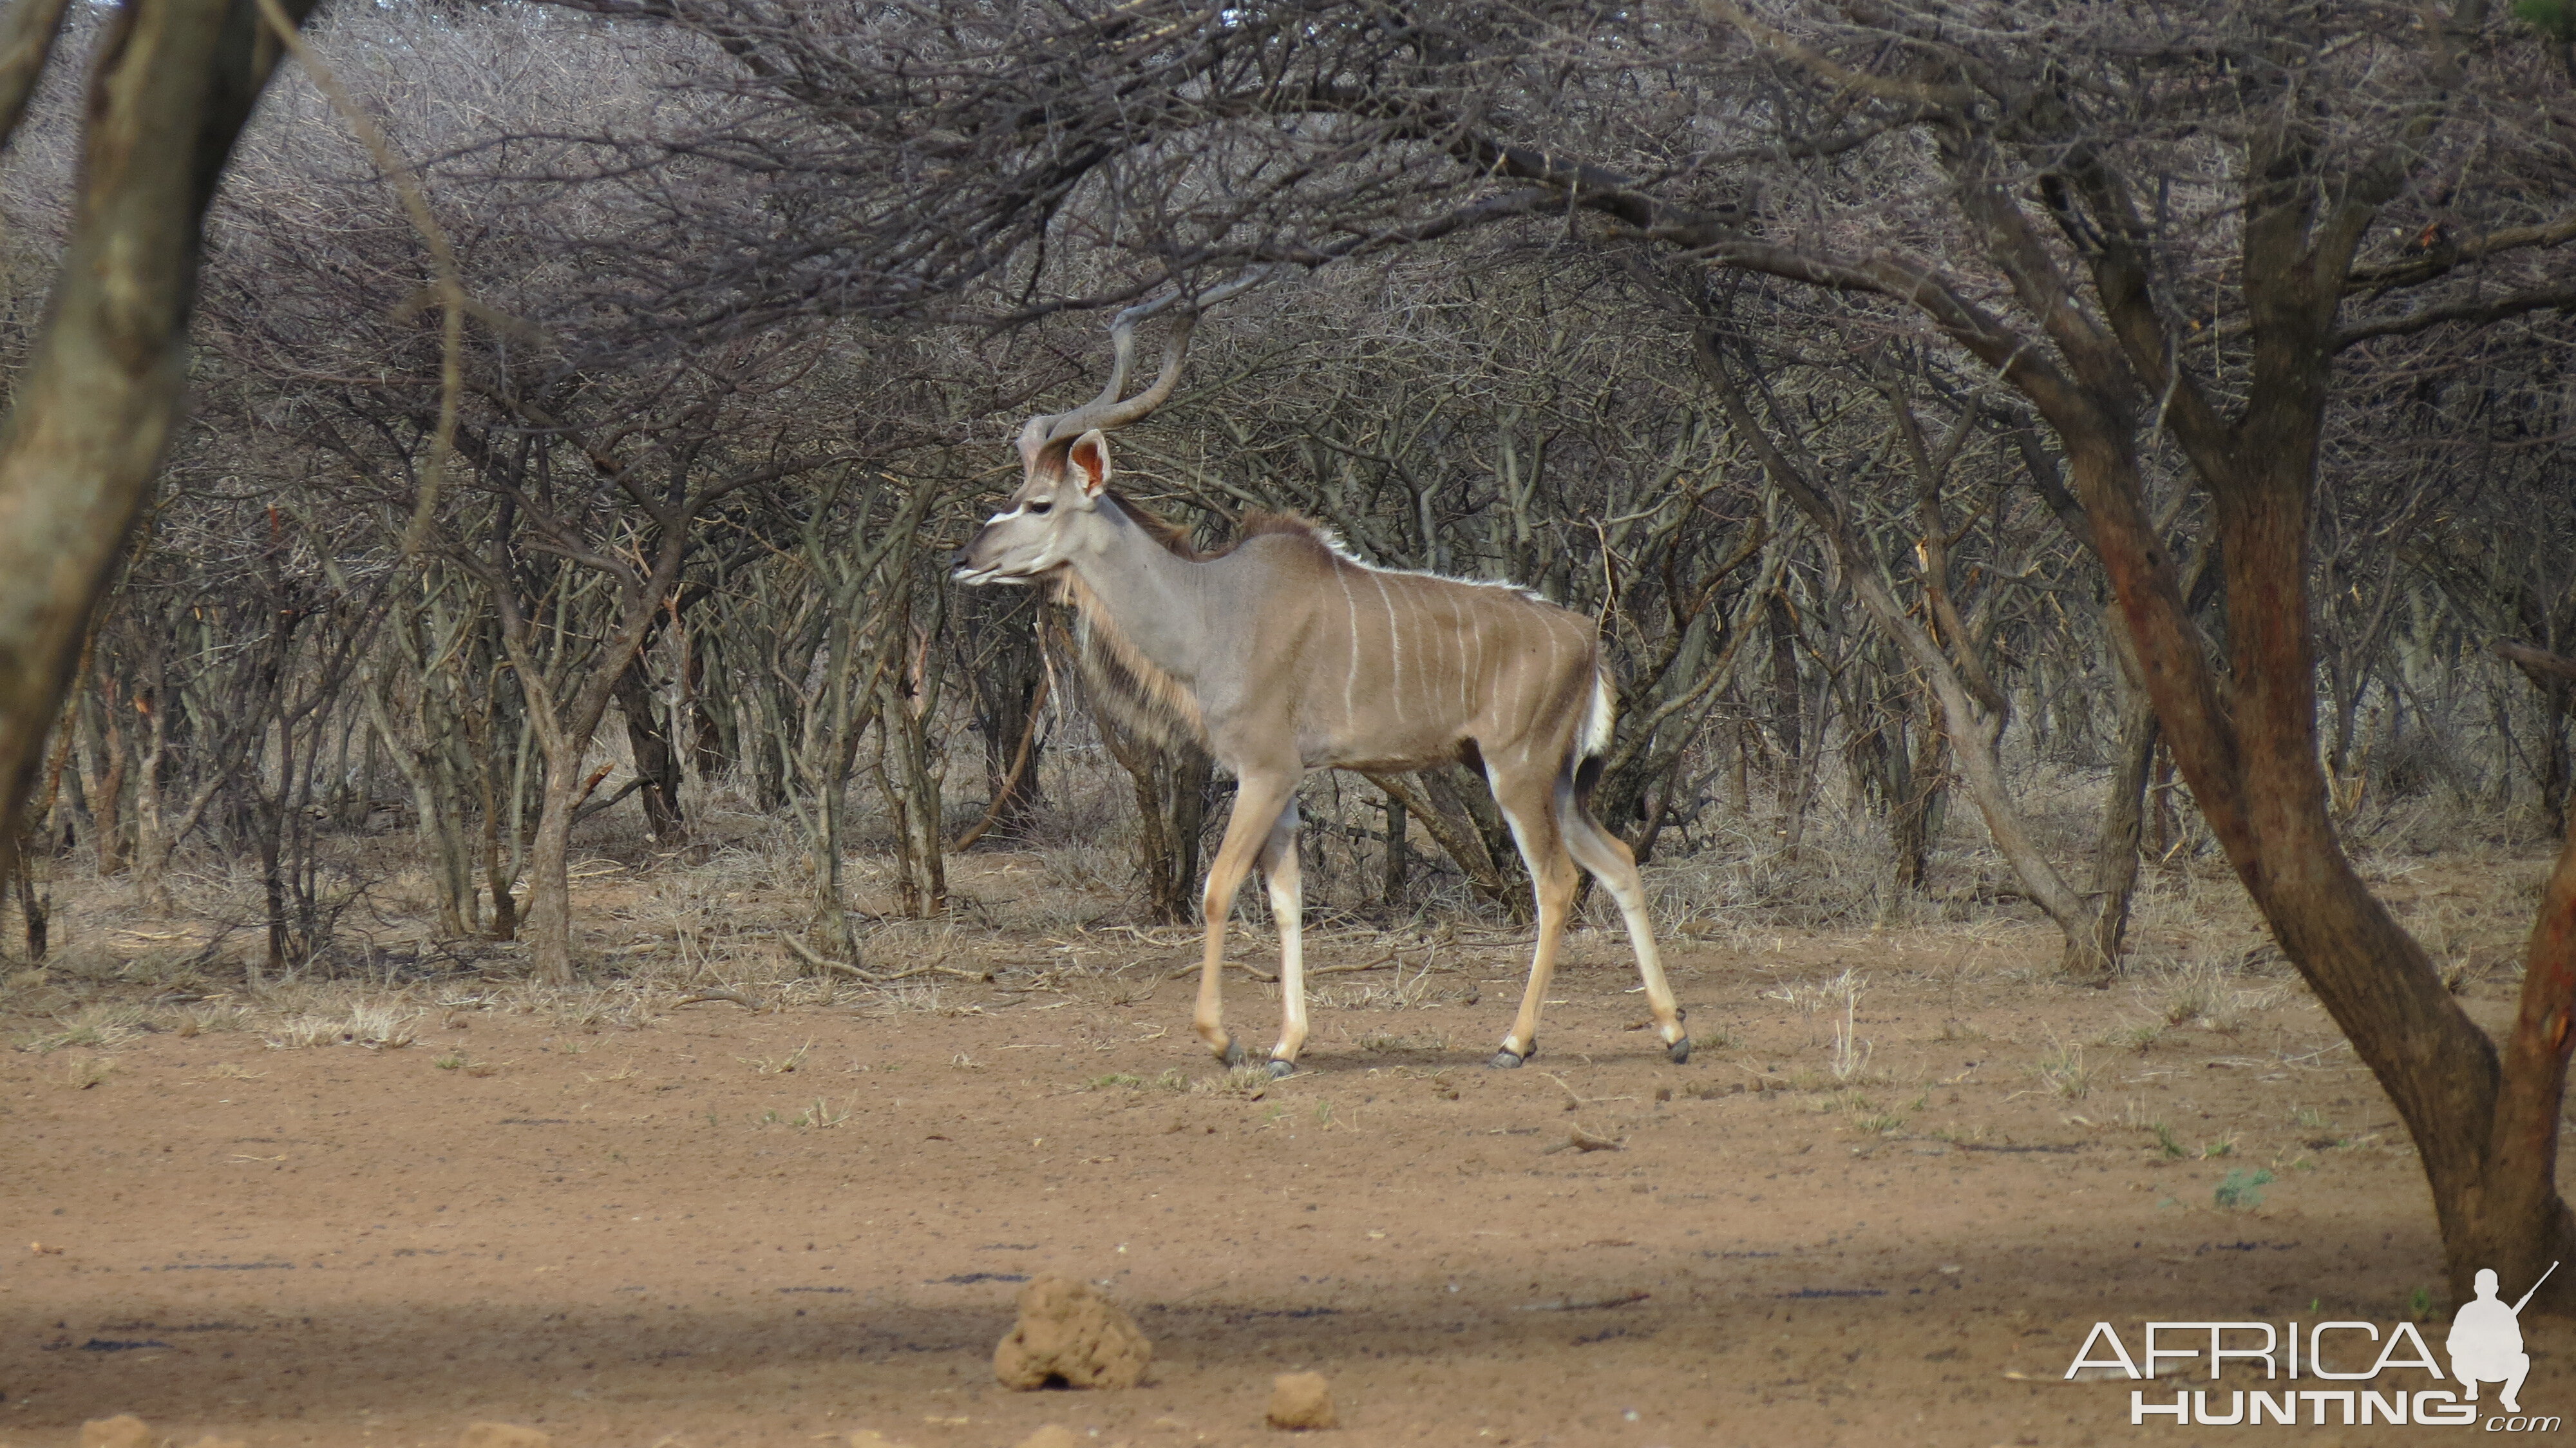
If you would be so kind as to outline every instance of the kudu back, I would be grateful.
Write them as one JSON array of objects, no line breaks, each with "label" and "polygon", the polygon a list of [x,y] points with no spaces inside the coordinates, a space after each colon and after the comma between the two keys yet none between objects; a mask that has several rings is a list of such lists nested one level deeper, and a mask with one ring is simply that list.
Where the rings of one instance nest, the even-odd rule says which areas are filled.
[{"label": "kudu back", "polygon": [[1674,1063],[1687,1060],[1690,1042],[1658,957],[1632,852],[1590,816],[1577,785],[1582,764],[1607,746],[1613,716],[1592,622],[1515,586],[1373,567],[1350,556],[1318,525],[1286,515],[1255,515],[1224,553],[1200,555],[1173,529],[1117,495],[1106,432],[1147,416],[1175,386],[1195,314],[1177,317],[1155,383],[1124,402],[1134,323],[1154,303],[1119,317],[1112,380],[1097,401],[1069,413],[1032,418],[1019,437],[1024,482],[956,557],[954,579],[965,585],[1048,582],[1079,614],[1086,672],[1130,720],[1197,744],[1239,781],[1232,816],[1204,884],[1205,947],[1193,1028],[1218,1057],[1239,1065],[1245,1052],[1223,1024],[1220,981],[1227,917],[1246,872],[1257,866],[1266,879],[1281,939],[1282,1031],[1269,1057],[1274,1075],[1291,1072],[1308,1035],[1302,972],[1296,788],[1307,773],[1328,768],[1407,770],[1478,758],[1533,878],[1538,910],[1535,958],[1517,1017],[1490,1064],[1516,1067],[1535,1053],[1539,1017],[1582,866],[1601,880],[1621,910],[1661,1040]]}]

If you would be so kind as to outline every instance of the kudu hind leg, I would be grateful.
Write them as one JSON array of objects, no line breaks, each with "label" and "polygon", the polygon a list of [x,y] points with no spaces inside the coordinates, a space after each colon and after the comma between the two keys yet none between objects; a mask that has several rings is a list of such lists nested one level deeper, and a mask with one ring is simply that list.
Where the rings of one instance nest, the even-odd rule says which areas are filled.
[{"label": "kudu hind leg", "polygon": [[1244,877],[1259,855],[1293,790],[1293,776],[1245,773],[1239,777],[1236,799],[1228,825],[1206,879],[1203,895],[1205,934],[1201,980],[1193,1020],[1194,1031],[1214,1054],[1231,1066],[1241,1064],[1245,1053],[1223,1025],[1221,978],[1226,931],[1234,899]]},{"label": "kudu hind leg", "polygon": [[1525,860],[1533,882],[1537,908],[1536,942],[1530,976],[1513,1026],[1488,1064],[1499,1069],[1518,1067],[1535,1054],[1541,1008],[1549,987],[1579,874],[1562,841],[1544,778],[1519,782],[1495,779],[1495,796]]},{"label": "kudu hind leg", "polygon": [[1591,817],[1574,794],[1570,782],[1560,787],[1557,801],[1559,825],[1570,853],[1608,889],[1622,914],[1659,1035],[1673,1064],[1686,1063],[1691,1049],[1683,1018],[1664,972],[1650,922],[1642,880],[1629,847]]},{"label": "kudu hind leg", "polygon": [[1257,865],[1264,877],[1281,945],[1280,981],[1283,1006],[1282,1032],[1270,1058],[1270,1071],[1277,1078],[1291,1074],[1308,1034],[1302,963],[1302,879],[1297,844],[1300,816],[1293,797],[1282,809],[1262,848]]}]

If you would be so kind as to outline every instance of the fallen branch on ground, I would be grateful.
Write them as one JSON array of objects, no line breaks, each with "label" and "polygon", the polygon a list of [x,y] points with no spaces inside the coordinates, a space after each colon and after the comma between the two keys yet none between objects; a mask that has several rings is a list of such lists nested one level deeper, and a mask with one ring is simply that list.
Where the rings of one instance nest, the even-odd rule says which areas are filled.
[{"label": "fallen branch on ground", "polygon": [[679,999],[675,1004],[680,1006],[715,1001],[729,1002],[750,1010],[757,1011],[761,1008],[753,1001],[739,992],[725,988],[709,988],[692,993]]},{"label": "fallen branch on ground", "polygon": [[1561,1299],[1547,1302],[1519,1305],[1516,1310],[1525,1311],[1574,1311],[1613,1308],[1644,1300],[1651,1296],[1651,1292],[1639,1290],[1598,1299]]}]

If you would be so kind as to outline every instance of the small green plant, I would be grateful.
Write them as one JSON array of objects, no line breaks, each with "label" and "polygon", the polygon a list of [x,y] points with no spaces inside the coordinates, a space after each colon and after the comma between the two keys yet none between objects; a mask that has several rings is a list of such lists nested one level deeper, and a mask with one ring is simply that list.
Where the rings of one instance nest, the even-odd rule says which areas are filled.
[{"label": "small green plant", "polygon": [[2167,1160],[2182,1160],[2187,1154],[2167,1125],[2160,1121],[2151,1124],[2151,1129],[2156,1137],[2160,1156]]},{"label": "small green plant", "polygon": [[1142,1086],[1144,1079],[1135,1075],[1120,1073],[1112,1073],[1095,1078],[1090,1084],[1095,1089]]},{"label": "small green plant", "polygon": [[459,1051],[435,1058],[432,1063],[435,1068],[446,1071],[455,1071],[465,1067],[468,1058],[463,1052]]},{"label": "small green plant", "polygon": [[1315,1105],[1313,1115],[1317,1126],[1329,1126],[1333,1120],[1333,1106],[1329,1100],[1318,1100]]},{"label": "small green plant", "polygon": [[1908,1121],[1906,1116],[1892,1112],[1886,1112],[1864,1116],[1856,1116],[1852,1123],[1854,1130],[1866,1135],[1892,1135],[1902,1130]]},{"label": "small green plant", "polygon": [[2411,1319],[2419,1323],[2429,1320],[2433,1313],[2434,1300],[2428,1288],[2419,1285],[2408,1298],[2407,1308]]},{"label": "small green plant", "polygon": [[2203,1160],[2232,1156],[2239,1143],[2239,1137],[2232,1133],[2203,1144],[2198,1151]]},{"label": "small green plant", "polygon": [[2223,1209],[2250,1209],[2261,1206],[2261,1190],[2275,1179],[2268,1169],[2257,1169],[2250,1172],[2240,1168],[2229,1171],[2215,1188],[2214,1199],[2217,1206]]}]

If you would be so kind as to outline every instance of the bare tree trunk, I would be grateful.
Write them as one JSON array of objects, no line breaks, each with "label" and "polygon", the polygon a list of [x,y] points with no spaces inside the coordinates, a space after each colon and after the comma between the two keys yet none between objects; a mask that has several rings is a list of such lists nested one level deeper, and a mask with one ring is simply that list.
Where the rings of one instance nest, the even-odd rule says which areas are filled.
[{"label": "bare tree trunk", "polygon": [[1165,747],[1124,730],[1105,710],[1092,710],[1094,722],[1112,758],[1128,774],[1138,809],[1138,864],[1149,916],[1157,924],[1188,924],[1197,919],[1200,841],[1205,823],[1208,796],[1214,777],[1212,760],[1197,748],[1183,744]]},{"label": "bare tree trunk", "polygon": [[1041,773],[1044,743],[1038,732],[1041,693],[1046,681],[1045,661],[1033,624],[1045,599],[1034,592],[986,589],[971,593],[961,621],[968,645],[981,661],[973,681],[976,723],[982,740],[989,803],[986,830],[1007,839],[1025,837],[1036,826],[1044,807]]},{"label": "bare tree trunk", "polygon": [[1770,676],[1767,702],[1772,734],[1782,752],[1775,778],[1779,811],[1785,823],[1803,814],[1803,792],[1807,775],[1804,745],[1806,725],[1801,708],[1804,692],[1796,654],[1798,627],[1784,591],[1775,591],[1767,598],[1764,617],[1770,645]]},{"label": "bare tree trunk", "polygon": [[1425,830],[1451,859],[1476,895],[1503,909],[1517,925],[1534,920],[1535,897],[1516,850],[1507,847],[1498,858],[1489,834],[1473,812],[1472,800],[1483,790],[1458,766],[1406,774],[1362,773]]},{"label": "bare tree trunk", "polygon": [[577,755],[563,768],[550,759],[543,778],[540,812],[530,845],[526,875],[529,887],[524,929],[530,944],[532,968],[538,978],[550,984],[569,984],[573,978],[572,925],[569,896],[569,838],[580,800],[582,778]]},{"label": "bare tree trunk", "polygon": [[2157,752],[2159,728],[2152,701],[2141,687],[2124,681],[2121,686],[2119,754],[2106,787],[2090,892],[2094,901],[2094,931],[2090,950],[2079,954],[2071,942],[2061,968],[2077,974],[2093,960],[2116,962],[2122,959],[2126,928],[2140,868],[2140,847],[2149,768]]},{"label": "bare tree trunk", "polygon": [[640,792],[651,838],[666,845],[686,838],[680,795],[682,768],[655,700],[643,653],[639,652],[617,679],[614,696],[622,714],[635,771],[645,782]]},{"label": "bare tree trunk", "polygon": [[124,801],[130,753],[117,681],[102,672],[96,694],[84,710],[101,758],[101,768],[85,781],[93,811],[93,843],[96,854],[96,872],[102,879],[123,875],[128,869],[132,848],[125,825]]},{"label": "bare tree trunk", "polygon": [[[898,607],[889,625],[901,645],[910,643],[906,664],[881,673],[877,706],[882,752],[880,782],[892,814],[897,837],[899,909],[914,918],[935,915],[946,909],[944,868],[945,832],[942,773],[934,759],[928,725],[938,706],[941,658],[926,643],[927,631],[918,639],[911,634],[909,605]],[[898,574],[891,586],[906,589],[911,581]]]},{"label": "bare tree trunk", "polygon": [[1389,795],[1384,797],[1386,823],[1381,900],[1382,905],[1389,910],[1402,908],[1407,882],[1407,826],[1408,812],[1401,800]]},{"label": "bare tree trunk", "polygon": [[137,902],[147,911],[166,912],[171,904],[166,883],[166,867],[171,844],[165,840],[162,798],[162,780],[168,733],[166,650],[156,644],[146,664],[145,680],[137,700],[146,716],[145,739],[136,774],[134,870]]},{"label": "bare tree trunk", "polygon": [[1900,776],[1899,797],[1894,801],[1889,824],[1894,864],[1894,886],[1899,895],[1919,894],[1925,889],[1929,856],[1934,845],[1948,773],[1949,739],[1936,716],[1937,702],[1926,697],[1924,715],[1912,720],[1912,754]]}]

